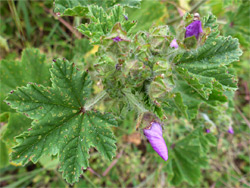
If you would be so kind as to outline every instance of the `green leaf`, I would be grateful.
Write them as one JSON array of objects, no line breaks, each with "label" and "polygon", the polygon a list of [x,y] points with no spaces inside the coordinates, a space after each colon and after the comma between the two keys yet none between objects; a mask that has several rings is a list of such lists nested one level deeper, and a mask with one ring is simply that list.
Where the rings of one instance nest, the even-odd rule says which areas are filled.
[{"label": "green leaf", "polygon": [[84,106],[91,93],[91,82],[90,77],[87,72],[82,72],[78,70],[74,64],[67,61],[58,59],[53,64],[53,68],[50,70],[51,74],[52,87],[46,87],[35,84],[29,84],[25,87],[19,88],[11,94],[8,95],[7,102],[9,102],[11,107],[17,109],[18,112],[26,113],[33,120],[31,130],[20,135],[16,138],[19,145],[13,148],[12,158],[13,162],[25,164],[30,160],[36,163],[42,155],[59,153],[59,160],[61,164],[60,171],[63,171],[63,177],[71,184],[78,181],[83,168],[87,169],[88,165],[89,151],[90,147],[94,147],[105,157],[111,160],[115,153],[116,148],[115,143],[116,141],[111,130],[109,128],[110,125],[117,125],[111,114],[102,114],[96,111],[90,110],[85,110]]},{"label": "green leaf", "polygon": [[[237,88],[237,82],[236,77],[227,66],[233,62],[238,60],[242,53],[239,47],[238,40],[231,37],[227,37],[217,36],[217,25],[213,22],[217,21],[214,16],[209,16],[203,20],[205,20],[204,27],[211,27],[213,32],[209,35],[204,45],[189,51],[184,51],[179,54],[176,59],[176,66],[174,67],[176,88],[175,86],[173,92],[178,93],[182,96],[183,105],[187,106],[187,113],[190,120],[196,116],[199,107],[201,103],[206,103],[213,106],[218,104],[218,102],[226,102],[227,98],[224,92],[229,91],[235,91]],[[185,115],[185,108],[182,108],[181,112]],[[178,103],[177,108],[182,103]]]},{"label": "green leaf", "polygon": [[15,141],[15,137],[22,133],[22,132],[27,131],[30,126],[31,128],[31,124],[32,120],[28,119],[26,116],[19,113],[9,113],[8,122],[6,129],[3,134],[2,137],[2,139],[5,143],[8,148],[12,148],[13,146],[17,145],[17,142]]},{"label": "green leaf", "polygon": [[134,8],[138,8],[140,5],[141,0],[55,0],[55,7],[54,12],[58,12],[63,15],[66,16],[85,16],[89,11],[88,6],[91,5],[96,5],[101,7],[104,9],[106,9],[115,5],[118,4],[129,7]]},{"label": "green leaf", "polygon": [[72,60],[74,62],[84,62],[84,57],[86,53],[93,49],[93,47],[94,46],[90,45],[89,40],[88,40],[85,38],[81,39],[76,39],[74,42],[74,48],[72,50],[73,57]]},{"label": "green leaf", "polygon": [[7,148],[5,143],[1,140],[0,141],[0,168],[6,167],[9,163],[9,157],[8,148]]},{"label": "green leaf", "polygon": [[249,7],[250,5],[250,1],[248,0],[243,0],[237,11],[228,12],[227,17],[228,15],[229,20],[227,24],[223,28],[224,33],[225,31],[225,35],[230,35],[239,39],[241,45],[248,47],[250,46],[250,33],[249,29],[250,23],[250,11]]},{"label": "green leaf", "polygon": [[216,138],[211,134],[207,134],[203,132],[202,128],[197,128],[192,132],[184,138],[175,143],[171,152],[171,158],[168,165],[170,164],[170,167],[166,167],[166,169],[170,174],[170,182],[174,185],[179,185],[183,181],[187,181],[189,184],[194,185],[198,183],[201,176],[201,168],[207,166],[209,146],[216,144]]},{"label": "green leaf", "polygon": [[157,24],[161,23],[164,24],[164,21],[160,18],[162,18],[167,15],[167,10],[164,4],[158,1],[147,0],[143,0],[145,1],[142,1],[141,8],[139,9],[126,9],[126,11],[128,14],[129,21],[130,20],[134,20],[138,22],[136,26],[133,31],[134,32],[136,32],[142,30],[146,30],[150,29],[153,24]]},{"label": "green leaf", "polygon": [[[111,40],[112,37],[116,37],[120,34],[127,34],[136,23],[137,22],[130,21],[125,19],[124,17],[125,11],[123,7],[118,5],[117,5],[113,7],[109,11],[105,11],[102,7],[99,7],[95,5],[91,5],[93,6],[88,6],[89,14],[88,12],[87,16],[90,20],[90,24],[83,24],[79,26],[78,25],[78,30],[85,35],[90,38],[92,43],[97,44],[98,44],[105,38],[107,38]],[[121,30],[125,30],[123,31],[120,33]],[[119,29],[118,31],[115,29]]]},{"label": "green leaf", "polygon": [[38,49],[26,49],[22,52],[22,56],[21,61],[6,60],[2,60],[0,63],[0,69],[1,95],[0,100],[1,98],[1,108],[0,112],[11,111],[12,111],[7,104],[3,102],[7,95],[12,89],[16,89],[17,87],[25,85],[30,82],[32,82],[40,84],[47,86],[50,84],[49,75],[49,69],[47,63],[45,62],[46,60],[45,55],[40,53]]}]

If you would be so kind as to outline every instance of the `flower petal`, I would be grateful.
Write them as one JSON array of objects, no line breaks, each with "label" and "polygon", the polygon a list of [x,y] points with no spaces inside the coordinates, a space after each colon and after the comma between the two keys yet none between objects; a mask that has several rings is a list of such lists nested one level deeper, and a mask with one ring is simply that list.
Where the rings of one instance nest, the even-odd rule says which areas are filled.
[{"label": "flower petal", "polygon": [[118,36],[112,39],[114,42],[119,42],[124,40]]},{"label": "flower petal", "polygon": [[177,42],[176,39],[173,39],[170,44],[170,47],[172,48],[175,47],[173,48],[178,48],[179,47]]},{"label": "flower petal", "polygon": [[203,32],[202,27],[201,21],[200,20],[196,20],[194,21],[186,27],[186,29],[185,38],[195,36],[197,40],[198,40],[200,33],[202,33]]},{"label": "flower petal", "polygon": [[234,131],[232,126],[230,126],[228,130],[228,133],[233,134],[234,134]]},{"label": "flower petal", "polygon": [[160,124],[156,122],[152,122],[151,125],[152,126],[148,129],[144,129],[144,135],[146,136],[150,143],[153,148],[163,160],[167,161],[168,159],[168,150],[165,142],[162,135],[162,128]]}]

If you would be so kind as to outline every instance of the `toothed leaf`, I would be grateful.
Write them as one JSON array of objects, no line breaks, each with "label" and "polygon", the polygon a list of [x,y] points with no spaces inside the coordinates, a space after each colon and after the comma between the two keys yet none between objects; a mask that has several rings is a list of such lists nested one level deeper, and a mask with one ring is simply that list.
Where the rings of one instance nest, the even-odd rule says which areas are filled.
[{"label": "toothed leaf", "polygon": [[69,0],[55,0],[55,7],[54,12],[59,13],[65,16],[85,16],[88,12],[88,5],[97,5],[106,9],[115,5],[118,4],[129,7],[134,8],[139,8],[141,0]]},{"label": "toothed leaf", "polygon": [[[176,86],[173,91],[173,92],[182,96],[182,100],[175,101],[175,105],[184,115],[188,114],[189,119],[193,119],[196,115],[199,107],[201,103],[206,103],[213,106],[220,102],[223,103],[227,101],[227,98],[224,92],[229,91],[235,91],[237,88],[237,83],[236,76],[232,73],[228,67],[228,65],[235,61],[238,61],[242,53],[239,47],[238,40],[231,37],[226,37],[218,36],[216,21],[215,17],[209,15],[205,20],[204,27],[211,27],[212,33],[208,37],[204,45],[192,50],[181,52],[175,60],[176,65],[174,69]],[[183,105],[187,107],[179,109],[179,106],[183,106]],[[174,105],[173,101],[171,105]]]},{"label": "toothed leaf", "polygon": [[12,93],[8,95],[7,101],[11,107],[22,113],[26,113],[29,118],[33,119],[32,126],[30,130],[16,137],[16,141],[20,144],[13,148],[13,152],[11,156],[13,162],[18,163],[25,164],[30,160],[36,163],[42,155],[51,154],[59,154],[59,160],[61,164],[60,172],[63,171],[63,177],[71,184],[78,181],[83,168],[85,169],[88,167],[89,149],[94,146],[105,158],[110,159],[115,155],[116,148],[115,143],[116,141],[109,127],[111,125],[117,125],[111,114],[102,114],[93,110],[85,111],[84,106],[91,93],[92,84],[88,73],[79,71],[74,65],[66,60],[57,59],[53,64],[53,68],[50,70],[51,74],[52,87],[45,87],[41,85],[33,84],[29,84],[25,87],[19,88]]}]

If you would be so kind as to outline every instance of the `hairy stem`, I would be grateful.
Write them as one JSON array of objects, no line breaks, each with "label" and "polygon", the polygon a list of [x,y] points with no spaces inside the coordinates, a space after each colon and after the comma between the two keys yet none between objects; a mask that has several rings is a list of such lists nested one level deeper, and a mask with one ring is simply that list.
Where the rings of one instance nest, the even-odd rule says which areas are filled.
[{"label": "hairy stem", "polygon": [[106,92],[104,89],[103,91],[99,93],[92,99],[88,100],[84,106],[84,108],[86,111],[89,110],[96,104],[105,97],[107,93]]},{"label": "hairy stem", "polygon": [[130,102],[135,106],[136,106],[139,112],[139,113],[143,113],[148,111],[144,106],[144,105],[140,103],[130,91],[124,90],[122,91],[123,93],[129,101]]}]

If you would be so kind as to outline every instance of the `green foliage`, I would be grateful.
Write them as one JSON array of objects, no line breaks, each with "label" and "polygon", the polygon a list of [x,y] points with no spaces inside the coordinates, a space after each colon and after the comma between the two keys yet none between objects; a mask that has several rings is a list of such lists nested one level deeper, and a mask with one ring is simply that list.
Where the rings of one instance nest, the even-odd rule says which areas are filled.
[{"label": "green foliage", "polygon": [[31,127],[31,122],[33,122],[24,115],[19,113],[8,113],[8,122],[6,126],[7,126],[5,130],[2,134],[2,139],[5,143],[8,148],[11,148],[18,144],[17,143],[15,140],[15,137],[22,133],[26,131]]},{"label": "green foliage", "polygon": [[229,20],[225,27],[224,26],[223,30],[225,33],[225,35],[230,35],[239,39],[241,45],[248,47],[250,46],[250,33],[249,29],[250,25],[250,11],[249,7],[250,5],[250,1],[248,0],[243,0],[241,5],[236,12],[228,12],[227,17],[228,15]]},{"label": "green foliage", "polygon": [[21,61],[7,60],[3,60],[0,62],[1,64],[0,74],[1,88],[1,112],[10,111],[12,111],[11,110],[7,104],[3,102],[9,92],[17,87],[25,85],[30,82],[41,84],[48,86],[50,83],[49,79],[49,75],[48,64],[46,63],[46,59],[44,54],[40,54],[39,50],[38,49],[34,49],[30,48],[32,49],[26,49],[22,52],[22,56]]},{"label": "green foliage", "polygon": [[91,93],[91,82],[88,73],[77,70],[74,64],[70,63],[66,60],[59,59],[54,62],[51,74],[52,88],[34,84],[29,84],[25,87],[19,88],[7,97],[6,101],[19,112],[26,113],[29,118],[33,119],[31,130],[16,137],[18,144],[14,149],[12,156],[13,162],[25,164],[30,160],[37,162],[40,157],[45,154],[54,154],[59,153],[59,159],[61,163],[60,171],[63,171],[63,177],[70,183],[74,183],[78,180],[83,168],[87,168],[89,155],[88,152],[89,148],[93,146],[105,157],[111,160],[115,153],[115,139],[108,125],[116,125],[116,122],[110,114],[103,115],[96,111],[85,109],[85,103]]},{"label": "green foliage", "polygon": [[201,128],[198,128],[184,138],[180,140],[172,146],[173,148],[171,155],[171,161],[167,164],[166,169],[169,174],[170,178],[170,182],[174,185],[178,185],[184,180],[188,182],[189,184],[194,185],[198,183],[201,176],[201,168],[207,166],[208,162],[207,163],[208,158],[207,153],[209,150],[209,145],[216,145],[216,139],[213,135],[209,134],[204,134]]},{"label": "green foliage", "polygon": [[72,1],[64,0],[55,0],[55,7],[54,11],[59,13],[65,16],[85,16],[89,11],[88,6],[91,5],[96,5],[106,9],[113,6],[117,4],[119,4],[123,6],[127,6],[133,8],[138,8],[140,5],[141,0],[97,0],[70,0]]},{"label": "green foliage", "polygon": [[237,88],[237,81],[235,75],[228,69],[228,65],[235,61],[237,61],[242,54],[242,51],[240,50],[238,40],[231,37],[227,37],[217,36],[216,26],[213,17],[209,16],[204,24],[205,27],[210,27],[213,32],[208,37],[204,44],[198,48],[188,51],[181,52],[175,60],[175,65],[174,70],[176,74],[175,81],[176,86],[173,92],[178,93],[182,96],[182,102],[187,108],[182,108],[181,112],[185,115],[186,111],[190,120],[196,117],[200,103],[206,103],[213,106],[220,102],[227,102],[227,97],[223,93],[226,91],[235,91]]},{"label": "green foliage", "polygon": [[0,168],[2,168],[8,165],[9,163],[9,157],[8,148],[7,148],[5,143],[1,140],[0,141]]},{"label": "green foliage", "polygon": [[136,23],[131,21],[127,21],[124,17],[125,11],[123,7],[118,5],[113,7],[113,8],[106,12],[102,7],[98,7],[98,6],[93,5],[88,7],[89,12],[87,15],[90,19],[90,23],[88,24],[83,24],[78,27],[78,30],[88,37],[90,38],[92,43],[97,44],[104,39],[108,38],[110,39],[120,35],[122,36],[129,32],[130,30]]},{"label": "green foliage", "polygon": [[6,39],[1,36],[0,37],[0,48],[3,49],[8,52],[9,51],[9,47]]},{"label": "green foliage", "polygon": [[141,4],[141,8],[140,9],[136,9],[128,8],[126,10],[129,20],[132,20],[137,21],[137,24],[133,31],[133,32],[142,31],[146,31],[152,27],[153,25],[156,26],[160,24],[164,24],[164,19],[162,18],[166,17],[167,12],[166,8],[164,4],[158,1],[147,0],[143,0]]},{"label": "green foliage", "polygon": [[[237,40],[231,37],[237,37],[244,51],[248,51],[249,41],[249,2],[245,0],[224,0],[220,2],[215,0],[205,1],[158,1],[145,0],[141,2],[141,9],[133,9],[140,6],[140,0],[55,0],[53,5],[51,0],[40,2],[22,1],[9,4],[3,1],[0,8],[1,13],[0,44],[5,50],[1,55],[1,80],[1,119],[0,167],[1,185],[13,187],[41,186],[46,187],[63,187],[67,186],[60,174],[55,171],[58,167],[63,173],[63,177],[75,187],[131,187],[135,186],[140,187],[247,187],[249,180],[249,160],[248,139],[249,131],[247,119],[249,110],[249,87],[248,80],[249,58],[247,53],[238,61],[241,54]],[[139,132],[134,131],[141,121],[140,131],[154,119],[160,119],[169,150],[168,162],[162,161]],[[203,32],[199,39],[184,39],[185,27],[193,21],[193,14],[186,14],[182,22],[180,16],[185,12],[191,12],[195,10],[201,14]],[[52,87],[45,57],[32,48],[24,50],[20,61],[16,61],[22,48],[34,46],[47,53],[48,59],[65,57],[76,64],[58,59],[51,70],[52,78]],[[115,141],[119,152],[114,166],[104,158],[111,159],[115,154]],[[81,39],[75,39],[71,28],[77,27],[83,35]],[[113,115],[118,119],[119,127],[114,128],[117,142],[108,126],[116,124]],[[15,166],[7,160],[14,145],[11,161],[20,164],[28,164],[24,167]],[[50,11],[53,7],[58,16],[78,16],[74,17],[53,18]],[[8,102],[19,112],[14,112],[3,101],[9,92]],[[177,49],[171,48],[170,43],[175,37],[179,46]],[[233,125],[235,132],[234,136],[226,132],[229,125]],[[202,17],[211,11],[218,17],[218,25],[215,16]],[[211,148],[217,143],[215,136],[218,132],[219,142],[217,148]],[[112,112],[112,114],[104,114],[92,109],[94,105],[100,112]],[[9,5],[17,11],[10,15]],[[165,26],[167,17],[173,25]],[[205,128],[210,128],[211,134],[204,133]],[[117,42],[113,40],[118,35],[122,41]],[[152,118],[144,119],[144,114],[150,114]],[[219,36],[219,28],[222,32],[226,37]],[[236,104],[238,113],[232,113]],[[79,174],[83,176],[77,184]],[[79,71],[75,66],[88,72]],[[94,146],[105,158],[99,155]],[[236,74],[240,77],[238,82]],[[38,163],[33,165],[30,161]]]},{"label": "green foliage", "polygon": [[90,45],[89,40],[88,40],[84,38],[82,39],[78,39],[74,41],[75,45],[73,49],[73,52],[72,52],[74,55],[72,59],[72,61],[77,62],[85,62],[84,55],[92,49],[94,48],[92,47],[94,46]]}]

